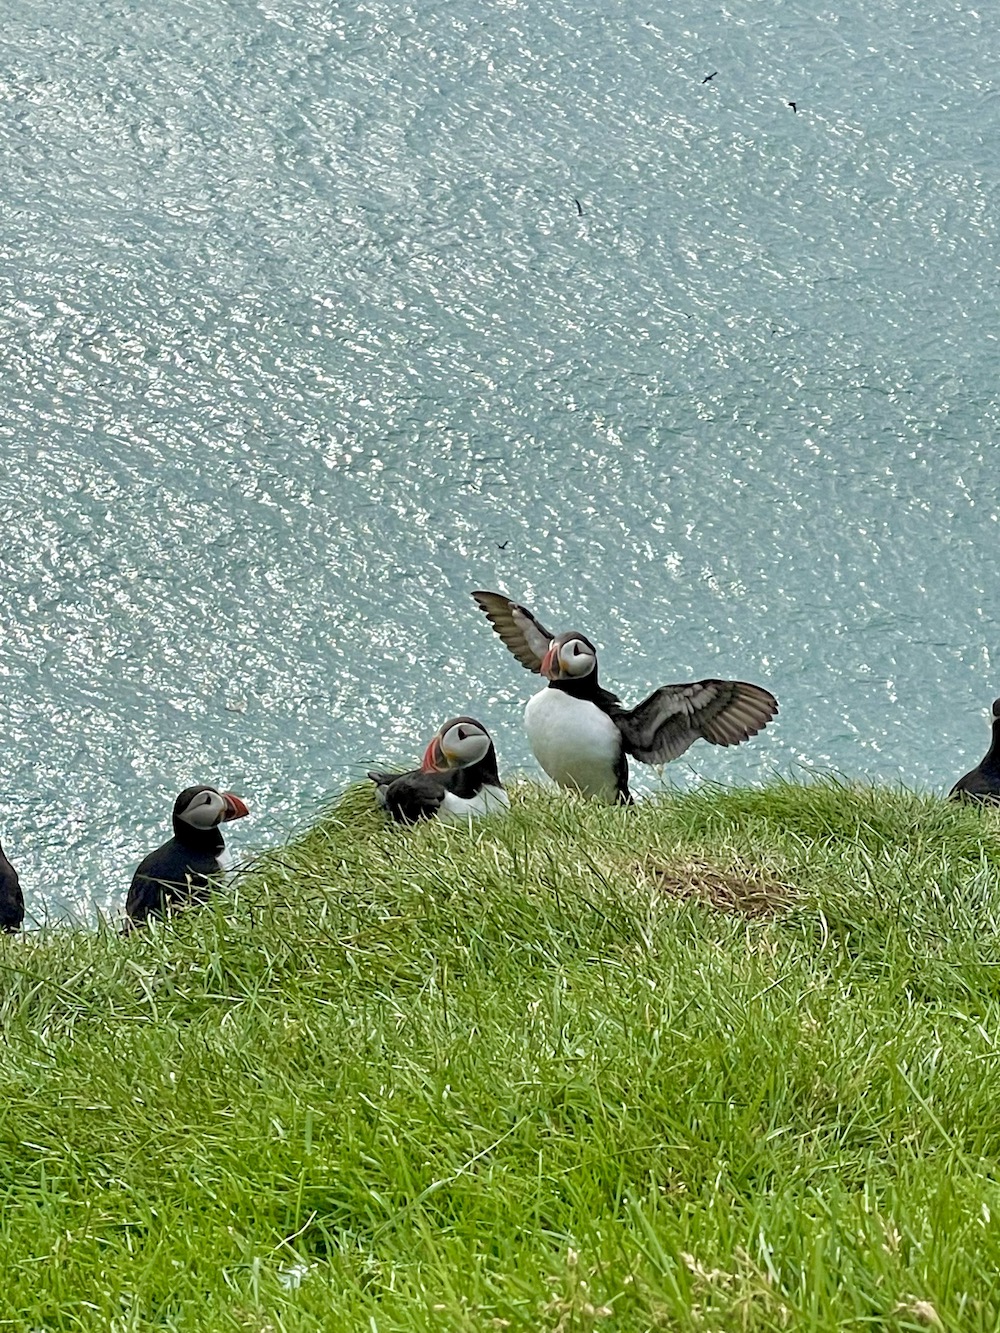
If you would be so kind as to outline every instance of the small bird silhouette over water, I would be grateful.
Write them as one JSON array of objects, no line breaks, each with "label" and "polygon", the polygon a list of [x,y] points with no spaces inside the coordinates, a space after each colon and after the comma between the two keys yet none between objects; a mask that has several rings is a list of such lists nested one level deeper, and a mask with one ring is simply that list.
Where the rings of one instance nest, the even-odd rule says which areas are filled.
[{"label": "small bird silhouette over water", "polygon": [[576,205],[579,217],[585,213],[582,205],[579,199],[574,197],[574,201]]},{"label": "small bird silhouette over water", "polygon": [[510,544],[510,538],[501,543],[497,543],[497,548],[499,551],[503,551],[507,549]]},{"label": "small bird silhouette over water", "polygon": [[793,112],[797,113],[797,107],[796,102],[790,100],[787,104],[793,111]]},{"label": "small bird silhouette over water", "polygon": [[705,84],[711,81],[716,75],[719,71],[715,71],[708,75],[704,77],[701,84]]}]

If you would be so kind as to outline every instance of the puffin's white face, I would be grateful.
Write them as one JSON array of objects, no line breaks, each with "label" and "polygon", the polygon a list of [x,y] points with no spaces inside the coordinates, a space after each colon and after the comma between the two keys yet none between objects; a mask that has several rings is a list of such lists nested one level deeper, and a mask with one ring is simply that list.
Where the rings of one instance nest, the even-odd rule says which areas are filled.
[{"label": "puffin's white face", "polygon": [[570,633],[553,640],[541,666],[541,674],[550,680],[571,679],[583,678],[593,672],[597,665],[597,654],[592,644],[581,635]]},{"label": "puffin's white face", "polygon": [[198,830],[207,830],[216,826],[220,823],[243,817],[248,813],[247,807],[240,798],[229,792],[223,793],[213,788],[203,787],[194,791],[189,801],[183,808],[176,811],[176,818]]},{"label": "puffin's white face", "polygon": [[490,738],[483,728],[473,722],[456,722],[440,735],[440,746],[443,757],[456,767],[466,767],[477,763],[484,758],[490,747]]},{"label": "puffin's white face", "polygon": [[226,805],[221,793],[213,789],[205,788],[196,795],[184,810],[178,812],[178,818],[184,822],[199,830],[208,830],[221,822],[226,810]]},{"label": "puffin's white face", "polygon": [[483,726],[471,718],[461,717],[445,723],[428,746],[422,765],[425,771],[440,771],[452,768],[465,768],[480,762],[487,754],[491,745],[491,739]]}]

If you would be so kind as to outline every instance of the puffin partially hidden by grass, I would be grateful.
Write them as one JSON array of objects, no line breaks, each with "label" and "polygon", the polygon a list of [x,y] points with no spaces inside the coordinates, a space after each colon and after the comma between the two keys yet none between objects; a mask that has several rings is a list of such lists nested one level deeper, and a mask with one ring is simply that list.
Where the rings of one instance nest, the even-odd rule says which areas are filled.
[{"label": "puffin partially hidden by grass", "polygon": [[628,781],[628,756],[647,764],[661,765],[679,757],[699,738],[723,747],[742,743],[765,727],[778,711],[777,701],[767,689],[745,682],[714,679],[663,686],[631,710],[598,682],[597,650],[587,637],[576,631],[553,636],[528,609],[501,594],[477,590],[472,595],[505,645],[526,669],[543,675],[548,683],[525,707],[525,724],[532,750],[543,769],[557,784],[610,803],[632,804]]},{"label": "puffin partially hidden by grass", "polygon": [[1000,697],[993,702],[991,711],[992,731],[992,741],[986,754],[979,764],[958,780],[949,794],[949,799],[982,804],[1000,804]]},{"label": "puffin partially hidden by grass", "polygon": [[135,871],[127,896],[125,934],[145,923],[150,917],[161,918],[181,907],[204,901],[227,868],[219,860],[226,846],[219,825],[247,816],[249,812],[244,800],[230,792],[221,792],[212,786],[200,785],[184,789],[176,799],[172,813],[173,837],[143,859]]},{"label": "puffin partially hidden by grass", "polygon": [[17,873],[0,846],[0,931],[11,934],[19,930],[24,919],[24,900]]},{"label": "puffin partially hidden by grass", "polygon": [[499,780],[496,755],[492,739],[484,726],[472,717],[460,716],[449,720],[440,727],[427,747],[420,768],[401,774],[383,771],[370,771],[367,776],[376,784],[376,800],[397,823],[407,824],[433,818],[454,823],[508,810],[510,801]]}]

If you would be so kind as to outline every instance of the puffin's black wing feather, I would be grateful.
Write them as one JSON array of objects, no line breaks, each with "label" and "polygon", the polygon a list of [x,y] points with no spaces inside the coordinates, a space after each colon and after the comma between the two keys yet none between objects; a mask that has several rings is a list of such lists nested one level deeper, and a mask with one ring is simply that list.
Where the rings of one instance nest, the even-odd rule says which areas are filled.
[{"label": "puffin's black wing feather", "polygon": [[394,777],[392,781],[380,789],[381,802],[394,821],[405,824],[412,824],[421,820],[433,818],[437,813],[445,798],[446,788],[439,776],[419,770]]},{"label": "puffin's black wing feather", "polygon": [[611,714],[622,734],[627,752],[642,763],[663,764],[679,757],[699,738],[713,744],[727,746],[741,743],[759,732],[778,712],[778,704],[773,695],[761,687],[744,682],[710,679],[692,683],[669,685],[660,688],[632,710],[616,709]]},{"label": "puffin's black wing feather", "polygon": [[483,591],[475,591],[471,594],[489,620],[495,631],[510,651],[525,668],[539,674],[542,662],[554,637],[529,610],[501,594]]},{"label": "puffin's black wing feather", "polygon": [[135,872],[128,891],[126,903],[126,931],[146,922],[151,916],[158,917],[164,915],[166,903],[166,892],[163,883],[144,874],[140,869]]}]

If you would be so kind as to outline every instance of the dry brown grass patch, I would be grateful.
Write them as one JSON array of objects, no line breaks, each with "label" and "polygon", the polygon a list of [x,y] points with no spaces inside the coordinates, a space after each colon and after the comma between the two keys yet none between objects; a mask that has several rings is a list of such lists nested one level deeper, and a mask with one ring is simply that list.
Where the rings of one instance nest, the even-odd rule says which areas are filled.
[{"label": "dry brown grass patch", "polygon": [[771,869],[747,863],[736,857],[725,866],[697,857],[687,857],[666,863],[650,861],[641,866],[641,875],[658,890],[679,901],[695,901],[702,902],[721,912],[755,918],[771,916],[788,909],[796,896],[794,887]]}]

